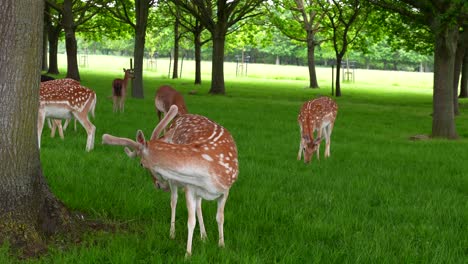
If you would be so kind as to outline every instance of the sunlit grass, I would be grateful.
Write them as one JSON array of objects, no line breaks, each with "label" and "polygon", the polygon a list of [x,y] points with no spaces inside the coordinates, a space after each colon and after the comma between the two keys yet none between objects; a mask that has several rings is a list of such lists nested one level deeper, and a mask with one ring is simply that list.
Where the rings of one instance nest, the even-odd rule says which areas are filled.
[{"label": "sunlit grass", "polygon": [[[231,74],[226,77],[226,96],[208,96],[209,78],[205,75],[203,85],[195,87],[187,68],[187,79],[172,80],[158,71],[145,71],[145,99],[127,98],[125,113],[113,114],[110,96],[111,79],[123,76],[122,65],[114,63],[101,68],[86,68],[81,71],[83,84],[95,90],[98,96],[96,117],[92,122],[97,126],[95,150],[85,153],[86,134],[80,126],[77,133],[70,129],[65,132],[65,140],[49,138],[47,128],[43,132],[41,154],[43,170],[53,191],[68,207],[85,213],[88,218],[102,219],[126,226],[115,233],[100,232],[87,234],[83,242],[64,251],[52,248],[49,254],[30,263],[171,263],[184,261],[187,217],[184,195],[180,195],[177,215],[175,240],[169,239],[170,195],[154,189],[149,173],[125,155],[121,147],[104,146],[99,143],[103,132],[134,139],[137,129],[142,129],[148,138],[157,121],[153,99],[156,88],[163,83],[171,84],[183,93],[190,112],[204,115],[226,127],[233,135],[238,145],[240,166],[239,180],[232,187],[225,211],[225,249],[217,247],[216,202],[205,201],[203,206],[208,238],[206,243],[201,242],[196,227],[191,262],[200,263],[465,263],[468,258],[468,136],[468,101],[462,100],[462,114],[457,117],[457,131],[463,137],[458,141],[437,140],[413,142],[408,139],[411,135],[431,133],[431,104],[430,74],[364,71],[365,76],[356,75],[356,82],[343,84],[343,97],[336,99],[339,107],[336,124],[332,135],[331,158],[313,159],[309,166],[296,159],[299,140],[299,130],[296,119],[299,108],[303,102],[318,95],[329,95],[331,82],[322,76],[321,89],[305,89],[308,80],[273,78],[289,71],[288,67],[276,72],[265,69],[269,76],[259,76],[254,65],[248,65],[254,76],[238,78]],[[4,250],[0,248],[0,260],[11,261]],[[196,95],[187,95],[193,89],[199,90]],[[330,69],[319,69],[329,73]]]}]

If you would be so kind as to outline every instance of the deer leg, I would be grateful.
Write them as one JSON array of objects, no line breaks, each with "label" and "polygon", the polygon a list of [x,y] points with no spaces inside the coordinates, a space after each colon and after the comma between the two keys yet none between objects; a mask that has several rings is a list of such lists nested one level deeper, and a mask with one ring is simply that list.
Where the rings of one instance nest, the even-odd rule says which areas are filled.
[{"label": "deer leg", "polygon": [[113,112],[116,112],[117,110],[117,100],[118,100],[117,96],[114,95],[113,98]]},{"label": "deer leg", "polygon": [[333,123],[330,123],[330,124],[327,129],[326,134],[327,135],[326,140],[327,140],[326,143],[325,157],[329,157],[330,155],[330,147],[331,139],[331,135],[333,128]]},{"label": "deer leg", "polygon": [[178,190],[177,186],[176,186],[170,182],[169,182],[171,193],[171,214],[170,233],[170,238],[173,239],[175,238],[175,222],[176,210],[178,195]]},{"label": "deer leg", "polygon": [[37,132],[38,138],[38,146],[40,150],[41,144],[41,136],[45,120],[45,115],[44,110],[43,108],[39,108],[38,115],[38,127],[37,125],[38,134]]},{"label": "deer leg", "polygon": [[303,146],[302,148],[302,142],[300,142],[299,146],[299,150],[297,158],[297,160],[301,160]]},{"label": "deer leg", "polygon": [[57,125],[59,133],[60,138],[63,140],[64,138],[63,128],[61,122],[61,120],[57,120]]},{"label": "deer leg", "polygon": [[218,225],[219,238],[219,242],[218,243],[219,247],[224,247],[224,234],[223,230],[224,218],[224,208],[228,197],[229,191],[226,191],[218,200],[218,205],[216,218]]},{"label": "deer leg", "polygon": [[317,158],[318,161],[319,159],[320,143],[321,143],[322,133],[323,128],[319,127],[319,129],[317,131],[317,139],[320,139],[317,144],[316,154]]},{"label": "deer leg", "polygon": [[70,122],[70,121],[69,117],[67,120],[66,118],[63,126],[63,130],[64,132],[67,128]]},{"label": "deer leg", "polygon": [[190,256],[191,255],[193,234],[196,223],[195,210],[196,212],[196,198],[194,193],[186,187],[186,192],[185,190],[186,198],[186,202],[188,213],[188,220],[187,224],[188,230],[187,247],[186,252],[186,256]]},{"label": "deer leg", "polygon": [[207,236],[202,213],[202,199],[203,198],[199,197],[197,199],[197,205],[196,212],[199,224],[201,240],[204,241],[206,240]]},{"label": "deer leg", "polygon": [[[55,136],[56,129],[57,127],[55,121],[55,119],[53,119],[50,129],[51,129],[51,138],[54,138]],[[50,119],[48,119],[48,124],[50,123]]]},{"label": "deer leg", "polygon": [[63,130],[61,122],[62,122],[61,119],[54,119],[53,122],[53,133],[55,136],[55,129],[58,128],[60,138],[63,140],[64,138]]},{"label": "deer leg", "polygon": [[87,138],[86,151],[90,151],[93,149],[94,145],[95,126],[89,121],[88,117],[87,112],[83,112],[81,113],[73,113],[75,117],[82,125],[85,129],[87,133]]},{"label": "deer leg", "polygon": [[302,133],[303,133],[302,129],[302,125],[300,123],[299,127],[300,125],[300,136],[301,138],[299,146],[299,150],[297,158],[297,160],[301,160],[302,152],[303,148],[302,143]]}]

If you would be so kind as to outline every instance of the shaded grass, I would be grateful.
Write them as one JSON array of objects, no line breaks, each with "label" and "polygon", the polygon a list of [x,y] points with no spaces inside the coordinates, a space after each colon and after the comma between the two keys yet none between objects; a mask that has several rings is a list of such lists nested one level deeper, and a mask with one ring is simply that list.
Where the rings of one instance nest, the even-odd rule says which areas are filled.
[{"label": "shaded grass", "polygon": [[[157,121],[153,100],[155,88],[164,83],[170,84],[183,92],[190,112],[205,115],[226,127],[233,135],[238,145],[240,166],[239,180],[232,187],[225,211],[225,249],[217,248],[216,203],[205,201],[203,206],[208,238],[206,243],[201,243],[197,227],[193,243],[192,263],[405,263],[410,262],[433,263],[465,263],[468,258],[468,152],[468,114],[463,110],[457,121],[458,133],[465,137],[457,141],[437,140],[415,142],[408,140],[410,135],[431,133],[431,95],[424,89],[387,85],[359,83],[343,85],[343,97],[337,99],[339,110],[332,138],[331,159],[317,158],[308,166],[296,160],[299,140],[297,113],[302,103],[320,94],[329,94],[329,86],[318,90],[304,89],[304,81],[254,79],[226,79],[227,96],[208,96],[209,82],[195,88],[190,79],[173,80],[152,76],[145,79],[145,100],[127,98],[126,113],[113,114],[111,100],[105,98],[110,94],[110,84],[115,75],[105,72],[82,71],[83,84],[97,91],[98,101],[94,123],[97,127],[95,150],[85,154],[85,131],[80,126],[77,132],[65,131],[65,140],[50,139],[44,130],[41,154],[43,170],[54,193],[70,208],[84,212],[87,216],[125,224],[129,227],[116,233],[101,232],[88,234],[81,243],[65,251],[52,249],[49,254],[30,263],[171,263],[184,261],[187,213],[183,193],[179,197],[176,225],[176,240],[169,239],[170,194],[154,190],[149,173],[139,166],[138,161],[127,158],[122,148],[100,145],[102,133],[134,138],[137,129],[142,129],[148,138]],[[12,261],[1,248],[0,261]],[[186,94],[193,89],[199,90],[195,96]]]}]

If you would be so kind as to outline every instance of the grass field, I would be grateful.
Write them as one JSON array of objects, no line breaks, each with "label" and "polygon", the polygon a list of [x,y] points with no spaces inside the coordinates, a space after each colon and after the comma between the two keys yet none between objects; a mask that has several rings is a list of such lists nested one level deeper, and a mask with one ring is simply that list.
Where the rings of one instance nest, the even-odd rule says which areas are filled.
[{"label": "grass field", "polygon": [[[160,58],[157,70],[145,71],[145,100],[127,98],[125,113],[112,114],[112,102],[108,98],[112,79],[123,76],[122,68],[129,64],[125,58],[90,57],[88,67],[81,70],[82,84],[96,90],[98,101],[94,123],[97,127],[95,149],[89,153],[84,152],[86,137],[84,129],[65,131],[65,141],[48,137],[49,130],[45,129],[42,139],[41,158],[44,172],[53,191],[69,208],[83,212],[89,219],[103,219],[122,227],[115,232],[88,233],[82,242],[62,250],[60,245],[53,247],[47,255],[27,263],[171,263],[184,262],[187,231],[186,225],[187,217],[184,195],[180,195],[177,211],[175,240],[169,238],[170,214],[170,194],[154,189],[150,174],[139,166],[139,162],[128,158],[121,147],[100,145],[102,133],[134,138],[137,129],[143,129],[147,138],[157,123],[153,100],[156,88],[162,84],[171,84],[183,93],[190,112],[204,115],[221,124],[231,132],[238,145],[240,168],[239,180],[232,187],[225,211],[225,248],[217,247],[216,202],[205,201],[203,207],[208,239],[204,244],[199,238],[197,225],[193,242],[193,255],[188,262],[199,263],[468,263],[468,100],[461,100],[461,114],[456,121],[460,140],[411,141],[408,137],[418,134],[429,134],[431,130],[432,92],[432,74],[356,70],[356,82],[342,84],[343,97],[336,99],[339,109],[332,137],[331,158],[324,159],[322,150],[320,160],[314,158],[309,166],[296,159],[299,140],[299,130],[296,119],[301,103],[316,96],[330,94],[331,69],[318,68],[321,89],[307,89],[307,70],[303,67],[248,64],[248,77],[235,78],[235,64],[226,64],[226,96],[208,96],[210,74],[203,75],[203,86],[193,86],[192,62],[184,62],[183,78],[178,80],[167,79],[168,62]],[[17,262],[8,256],[4,246],[0,252],[0,263]],[[209,63],[203,63],[203,71],[209,72]],[[187,95],[193,89],[198,89],[197,95]]]}]

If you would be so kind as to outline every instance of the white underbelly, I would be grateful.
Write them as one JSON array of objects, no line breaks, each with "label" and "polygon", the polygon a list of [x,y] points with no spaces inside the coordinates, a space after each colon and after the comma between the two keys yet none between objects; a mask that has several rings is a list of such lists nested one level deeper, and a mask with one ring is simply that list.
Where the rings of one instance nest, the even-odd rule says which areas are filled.
[{"label": "white underbelly", "polygon": [[159,168],[153,168],[153,172],[160,174],[165,180],[170,180],[174,182],[179,186],[185,186],[193,190],[197,196],[201,197],[207,200],[213,200],[217,198],[222,195],[224,191],[217,188],[212,178],[204,173],[199,173],[195,170],[188,173],[181,174]]},{"label": "white underbelly", "polygon": [[73,117],[73,116],[70,110],[55,106],[46,106],[44,107],[45,113],[45,117],[50,117],[60,119],[69,119]]}]

